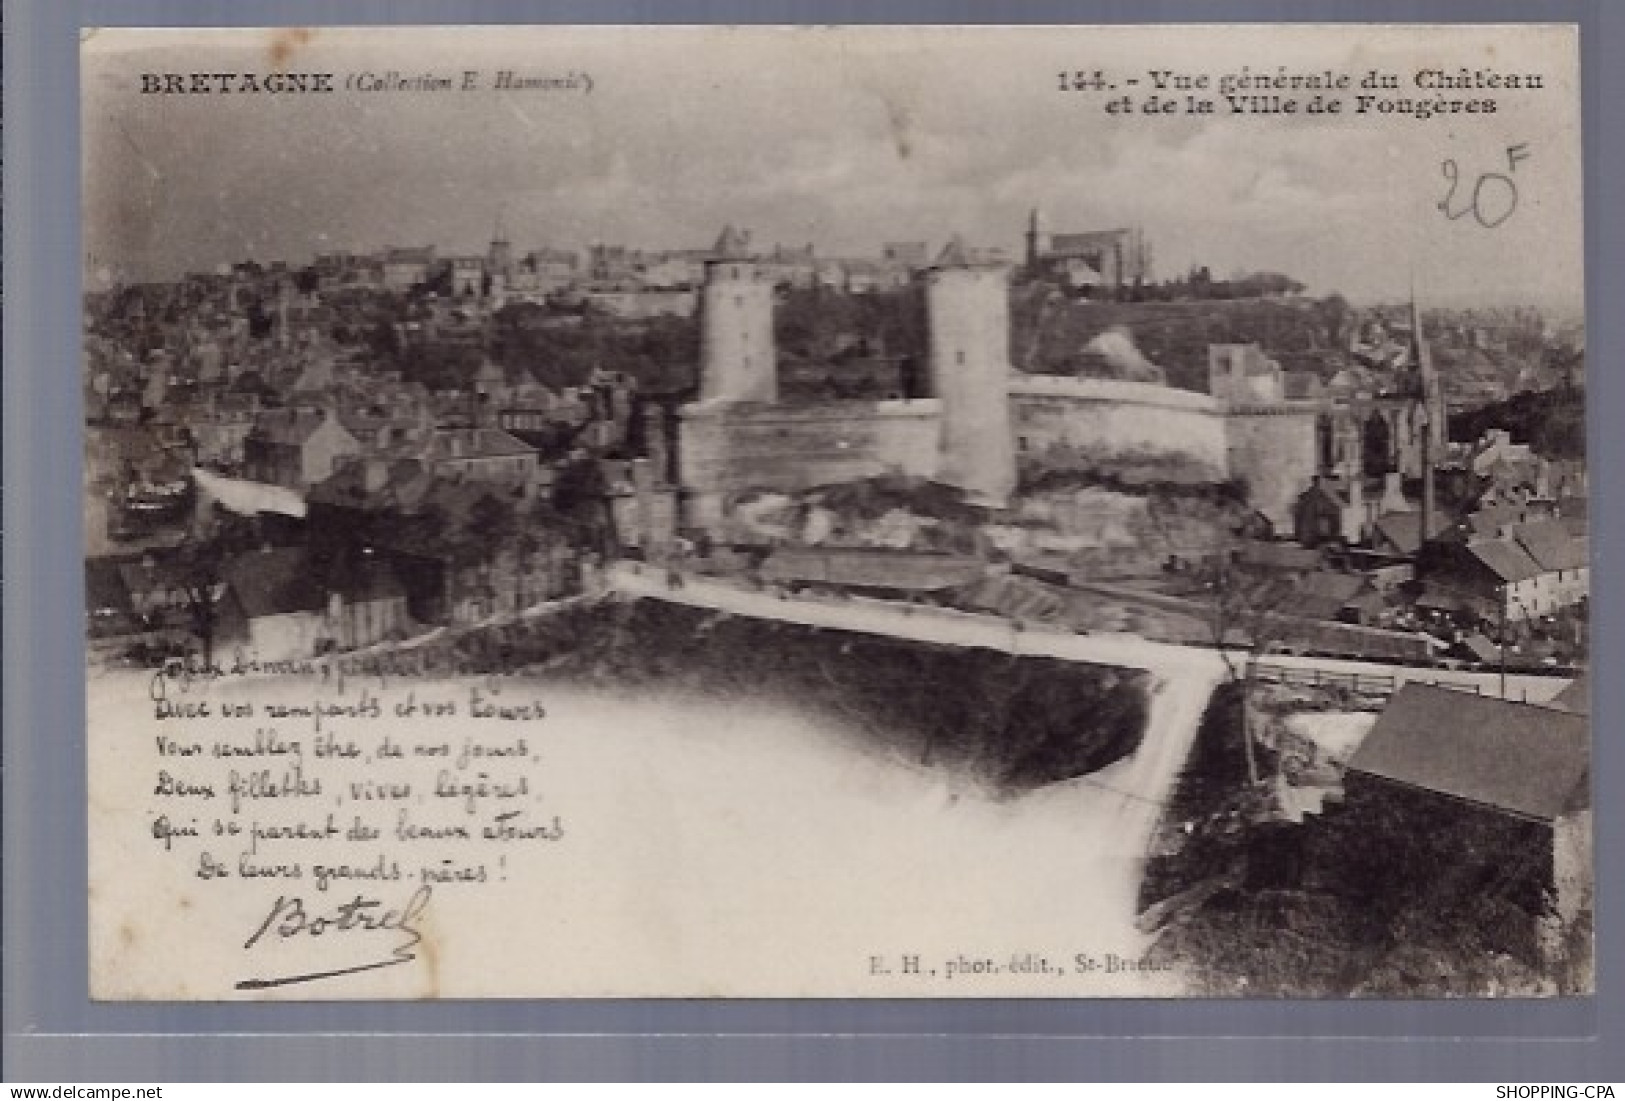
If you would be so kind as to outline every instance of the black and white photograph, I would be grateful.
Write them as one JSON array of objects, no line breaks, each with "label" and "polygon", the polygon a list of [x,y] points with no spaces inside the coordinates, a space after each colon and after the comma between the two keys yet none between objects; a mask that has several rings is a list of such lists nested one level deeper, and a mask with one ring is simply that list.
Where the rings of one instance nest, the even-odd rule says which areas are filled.
[{"label": "black and white photograph", "polygon": [[84,539],[91,997],[107,1002],[532,998],[1527,998],[1594,992],[1590,601],[1579,37],[1572,25],[1110,26],[103,28],[82,33]]}]

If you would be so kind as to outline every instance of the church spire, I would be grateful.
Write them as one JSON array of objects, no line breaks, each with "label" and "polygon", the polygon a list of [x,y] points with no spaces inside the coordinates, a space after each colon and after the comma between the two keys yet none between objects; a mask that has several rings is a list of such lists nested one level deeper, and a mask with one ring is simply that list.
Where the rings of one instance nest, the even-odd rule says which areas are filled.
[{"label": "church spire", "polygon": [[1425,405],[1432,436],[1435,443],[1441,443],[1445,438],[1443,417],[1444,411],[1442,391],[1432,359],[1430,346],[1424,332],[1421,313],[1416,296],[1413,282],[1410,300],[1411,352],[1416,388]]},{"label": "church spire", "polygon": [[1435,468],[1438,457],[1436,445],[1441,448],[1446,437],[1444,421],[1445,414],[1440,388],[1422,325],[1422,319],[1415,292],[1413,275],[1410,304],[1411,342],[1412,363],[1421,402],[1422,424],[1421,455],[1423,494],[1419,531],[1419,549],[1430,539],[1436,515]]},{"label": "church spire", "polygon": [[1039,264],[1043,244],[1042,239],[1042,217],[1039,207],[1035,206],[1030,210],[1028,226],[1026,234],[1026,266],[1029,271],[1036,271]]},{"label": "church spire", "polygon": [[481,291],[482,295],[495,294],[500,301],[503,290],[511,278],[513,269],[512,247],[506,236],[504,224],[504,208],[499,205],[495,214],[492,239],[487,254],[483,283]]}]

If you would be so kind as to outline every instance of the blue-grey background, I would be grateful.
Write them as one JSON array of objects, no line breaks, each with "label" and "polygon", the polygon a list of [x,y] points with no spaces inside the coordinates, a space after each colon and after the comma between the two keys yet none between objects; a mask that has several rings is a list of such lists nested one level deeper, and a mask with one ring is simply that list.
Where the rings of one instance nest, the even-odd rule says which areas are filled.
[{"label": "blue-grey background", "polygon": [[[1610,555],[1622,511],[1606,474],[1620,446],[1607,430],[1621,385],[1612,364],[1625,349],[1619,310],[1625,252],[1615,200],[1625,165],[1618,103],[1625,102],[1625,46],[1625,15],[1601,1],[1254,0],[980,3],[946,0],[858,4],[851,0],[527,2],[523,0],[5,0],[4,496],[4,1080],[11,1081],[394,1079],[1198,1079],[1585,1081],[1624,1079],[1619,905],[1622,765],[1612,720],[1625,712],[1625,689],[1606,674],[1622,640]],[[1596,737],[1599,870],[1598,998],[1485,1003],[916,1001],[580,1002],[252,1005],[90,1004],[86,996],[86,842],[80,516],[78,28],[91,25],[289,25],[393,23],[710,22],[931,23],[1263,21],[1574,22],[1582,25],[1592,468],[1596,473]]]}]

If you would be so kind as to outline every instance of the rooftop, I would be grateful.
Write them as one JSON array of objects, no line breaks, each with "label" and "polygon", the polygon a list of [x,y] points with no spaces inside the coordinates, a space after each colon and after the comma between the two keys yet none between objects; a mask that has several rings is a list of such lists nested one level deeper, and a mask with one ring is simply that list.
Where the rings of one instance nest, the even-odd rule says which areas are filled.
[{"label": "rooftop", "polygon": [[1512,702],[1409,681],[1398,690],[1351,761],[1350,770],[1547,823],[1589,803],[1589,731],[1587,717],[1551,708]]},{"label": "rooftop", "polygon": [[1503,583],[1516,583],[1539,576],[1546,571],[1518,543],[1509,539],[1482,539],[1471,541],[1467,547],[1468,553],[1485,567]]},{"label": "rooftop", "polygon": [[1531,558],[1547,571],[1574,570],[1586,567],[1589,563],[1589,540],[1586,536],[1575,537],[1561,521],[1544,521],[1517,526],[1512,535]]},{"label": "rooftop", "polygon": [[233,560],[224,571],[225,580],[247,617],[254,618],[303,611],[319,611],[324,605],[323,594],[312,578],[308,557],[301,548],[275,548],[249,552]]},{"label": "rooftop", "polygon": [[1132,235],[1133,231],[1127,228],[1077,232],[1053,233],[1050,238],[1050,246],[1043,256],[1054,258],[1081,252],[1091,252],[1116,246]]},{"label": "rooftop", "polygon": [[1591,689],[1589,673],[1582,673],[1550,701],[1550,706],[1577,714],[1589,716]]},{"label": "rooftop", "polygon": [[538,449],[499,428],[480,427],[476,428],[443,428],[435,431],[423,455],[430,461],[439,461],[507,457],[534,456]]}]

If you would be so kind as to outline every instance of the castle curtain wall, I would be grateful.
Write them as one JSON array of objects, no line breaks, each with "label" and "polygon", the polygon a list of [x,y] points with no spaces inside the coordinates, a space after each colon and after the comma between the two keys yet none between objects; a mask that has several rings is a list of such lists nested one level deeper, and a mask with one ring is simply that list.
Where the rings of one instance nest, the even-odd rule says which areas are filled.
[{"label": "castle curtain wall", "polygon": [[1253,507],[1270,521],[1277,533],[1291,534],[1294,527],[1295,503],[1316,474],[1317,458],[1316,407],[1274,407],[1232,409],[1226,419],[1229,474],[1246,482]]},{"label": "castle curtain wall", "polygon": [[1215,482],[1226,477],[1230,469],[1223,406],[1204,395],[1136,382],[1108,379],[1024,376],[1011,383],[1011,419],[1019,456],[1029,461],[1063,450],[1095,455],[1130,452],[1176,455],[1208,471]]}]

